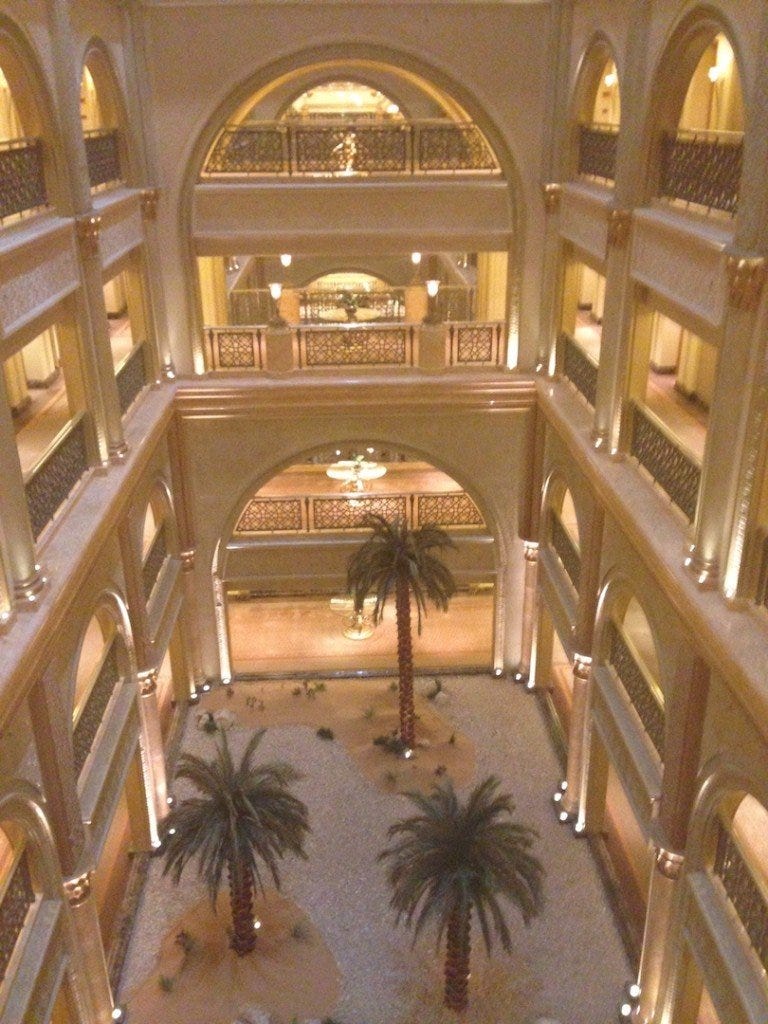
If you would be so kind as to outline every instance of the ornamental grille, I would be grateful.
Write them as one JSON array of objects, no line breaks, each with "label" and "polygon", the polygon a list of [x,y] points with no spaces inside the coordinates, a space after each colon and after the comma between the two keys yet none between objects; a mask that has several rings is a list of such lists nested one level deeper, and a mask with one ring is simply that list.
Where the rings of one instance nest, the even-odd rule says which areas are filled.
[{"label": "ornamental grille", "polygon": [[119,138],[117,129],[107,131],[97,130],[86,134],[84,139],[89,180],[91,188],[122,180],[119,146]]},{"label": "ornamental grille", "polygon": [[234,330],[230,328],[207,328],[207,333],[212,369],[244,369],[248,368],[262,370],[264,366],[264,332],[259,328]]},{"label": "ornamental grille", "polygon": [[429,524],[441,526],[485,526],[484,520],[474,501],[464,492],[454,492],[443,494],[415,495],[415,502],[416,508],[414,517],[417,527]]},{"label": "ornamental grille", "polygon": [[73,730],[73,751],[75,772],[79,776],[88,757],[107,708],[120,678],[117,660],[116,644],[113,640],[107,652],[96,680]]},{"label": "ornamental grille", "polygon": [[574,588],[578,591],[581,571],[581,561],[579,551],[560,519],[554,512],[550,510],[551,532],[551,538],[552,546]]},{"label": "ornamental grille", "polygon": [[643,727],[663,763],[664,756],[665,714],[654,695],[644,672],[634,657],[623,636],[613,622],[609,621],[606,628],[609,641],[609,661],[640,719]]},{"label": "ornamental grille", "polygon": [[713,871],[723,885],[725,893],[736,912],[754,950],[760,960],[764,970],[768,972],[768,900],[752,874],[731,834],[719,823]]},{"label": "ornamental grille", "polygon": [[13,870],[0,903],[0,983],[5,977],[8,966],[31,907],[36,902],[26,852],[22,852]]},{"label": "ornamental grille", "polygon": [[29,140],[20,139],[0,144],[0,219],[13,215],[45,207],[48,203],[43,167],[43,151],[41,139]]},{"label": "ornamental grille", "polygon": [[417,139],[418,166],[421,171],[495,170],[497,165],[495,159],[482,134],[475,125],[445,124],[447,125],[423,125],[418,128]]},{"label": "ornamental grille", "polygon": [[145,600],[148,601],[156,584],[168,554],[165,525],[163,524],[155,535],[142,567],[142,583]]},{"label": "ornamental grille", "polygon": [[205,165],[205,172],[211,174],[222,173],[279,174],[287,171],[289,167],[287,127],[282,126],[268,127],[240,127],[223,131],[219,137]]},{"label": "ornamental grille", "polygon": [[410,134],[406,126],[399,125],[375,127],[357,124],[343,124],[332,127],[292,127],[294,166],[299,173],[360,173],[381,172],[402,173],[410,169]]},{"label": "ornamental grille", "polygon": [[761,555],[757,591],[757,602],[768,609],[768,531],[762,535],[760,550]]},{"label": "ornamental grille", "polygon": [[565,376],[576,388],[588,403],[594,408],[596,403],[598,368],[594,363],[569,335],[562,333],[560,337],[563,354],[563,372]]},{"label": "ornamental grille", "polygon": [[341,498],[315,498],[312,504],[312,527],[318,531],[331,531],[365,529],[370,528],[366,520],[369,515],[378,515],[390,522],[398,518],[405,521],[407,514],[407,495],[378,495],[378,496]]},{"label": "ornamental grille", "polygon": [[450,324],[449,332],[450,365],[499,365],[501,360],[501,345],[502,323],[486,323],[484,324]]},{"label": "ornamental grille", "polygon": [[600,178],[606,181],[615,181],[616,158],[618,139],[618,128],[612,126],[580,125],[578,143],[578,172],[583,175]]},{"label": "ornamental grille", "polygon": [[124,415],[138,396],[146,384],[145,345],[142,343],[134,348],[116,374],[116,380],[121,412]]},{"label": "ornamental grille", "polygon": [[300,367],[330,366],[413,366],[414,329],[410,327],[375,327],[371,328],[333,329],[315,329],[298,331]]},{"label": "ornamental grille", "polygon": [[88,461],[85,434],[85,415],[81,416],[73,422],[56,445],[35,468],[25,483],[25,489],[32,533],[36,540],[51,521],[88,468]]},{"label": "ornamental grille", "polygon": [[235,528],[236,533],[258,533],[267,532],[271,533],[302,532],[306,527],[303,512],[303,502],[301,498],[284,499],[264,498],[253,498],[248,503]]},{"label": "ornamental grille", "polygon": [[732,214],[736,213],[738,205],[738,195],[742,171],[743,149],[743,138],[703,137],[699,135],[687,136],[679,135],[664,135],[662,142],[660,195]]},{"label": "ornamental grille", "polygon": [[315,291],[300,293],[300,316],[302,321],[311,323],[324,319],[323,314],[335,310],[343,310],[345,301],[351,302],[355,309],[375,310],[380,319],[390,321],[404,319],[405,312],[404,289],[348,293]]},{"label": "ornamental grille", "polygon": [[701,470],[656,423],[651,420],[647,413],[634,403],[630,403],[631,429],[630,452],[684,514],[691,523],[695,515],[700,483]]}]

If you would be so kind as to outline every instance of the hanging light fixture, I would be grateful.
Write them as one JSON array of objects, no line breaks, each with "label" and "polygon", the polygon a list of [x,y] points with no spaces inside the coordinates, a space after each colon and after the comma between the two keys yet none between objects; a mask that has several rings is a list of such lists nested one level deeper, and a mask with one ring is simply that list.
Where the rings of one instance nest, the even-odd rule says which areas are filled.
[{"label": "hanging light fixture", "polygon": [[280,255],[280,262],[283,267],[286,268],[290,267],[292,263],[292,254],[285,253]]},{"label": "hanging light fixture", "polygon": [[268,285],[269,293],[274,307],[272,317],[269,324],[272,327],[282,327],[286,326],[286,322],[280,314],[278,302],[282,295],[282,284],[279,282],[270,282]]},{"label": "hanging light fixture", "polygon": [[422,260],[422,256],[421,252],[415,251],[411,253],[411,261],[416,267],[420,264]]}]

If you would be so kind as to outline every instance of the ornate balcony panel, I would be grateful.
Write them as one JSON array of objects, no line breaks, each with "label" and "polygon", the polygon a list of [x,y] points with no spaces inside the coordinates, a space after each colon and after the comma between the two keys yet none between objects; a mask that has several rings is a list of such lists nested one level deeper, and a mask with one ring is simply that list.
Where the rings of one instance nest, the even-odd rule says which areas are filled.
[{"label": "ornate balcony panel", "polygon": [[443,527],[476,526],[484,527],[485,523],[482,514],[472,499],[464,491],[441,494],[423,494],[415,495],[414,526],[420,527],[426,524],[437,525]]},{"label": "ornate balcony panel", "polygon": [[121,412],[124,415],[136,399],[146,384],[146,343],[141,343],[133,348],[116,373],[116,379]]},{"label": "ornate balcony panel", "polygon": [[142,565],[142,583],[145,600],[148,601],[158,580],[168,554],[166,531],[164,526],[160,527],[154,538]]},{"label": "ornate balcony panel", "polygon": [[71,422],[54,441],[47,452],[25,480],[25,488],[32,532],[36,540],[45,527],[49,524],[88,468],[88,459],[85,435],[85,414]]},{"label": "ornate balcony panel", "polygon": [[737,209],[743,157],[743,137],[741,133],[681,132],[676,135],[666,135],[662,138],[660,196],[718,210],[734,215]]},{"label": "ornate balcony panel", "polygon": [[119,134],[117,130],[96,130],[85,133],[85,146],[89,180],[91,188],[118,182],[122,180],[119,144]]},{"label": "ornate balcony panel", "polygon": [[615,179],[616,159],[618,140],[618,127],[609,125],[592,124],[579,126],[578,147],[578,174],[613,182]]},{"label": "ornate balcony panel", "polygon": [[695,515],[700,483],[701,469],[679,446],[652,414],[632,402],[628,405],[631,421],[631,435],[630,452],[665,492],[673,503],[692,521]]},{"label": "ornate balcony panel", "polygon": [[222,131],[205,165],[205,174],[274,174],[289,173],[290,169],[288,146],[288,128],[284,125],[267,125],[263,126],[240,126]]},{"label": "ornate balcony panel", "polygon": [[410,169],[410,132],[407,125],[395,124],[374,127],[356,122],[329,126],[298,126],[291,129],[295,171],[300,174],[311,173],[351,174],[356,173],[404,173]]},{"label": "ornate balcony panel", "polygon": [[389,326],[377,325],[369,327],[306,328],[298,331],[300,367],[381,366],[413,366],[415,332],[412,326]]},{"label": "ornate balcony panel", "polygon": [[665,714],[655,697],[643,670],[635,659],[624,638],[613,622],[609,621],[606,630],[609,641],[609,662],[626,692],[660,758],[664,759]]},{"label": "ornate balcony panel", "polygon": [[235,527],[235,533],[297,533],[307,530],[307,521],[304,514],[305,504],[302,498],[256,498],[250,500]]},{"label": "ornate balcony panel", "polygon": [[76,772],[79,776],[93,746],[94,741],[120,677],[117,659],[116,645],[114,641],[107,652],[96,680],[73,730],[73,752]]},{"label": "ornate balcony panel", "polygon": [[562,333],[560,337],[563,355],[563,372],[566,378],[572,383],[591,406],[595,408],[598,376],[598,367],[567,333]]},{"label": "ornate balcony panel", "polygon": [[502,340],[503,323],[497,322],[491,323],[450,323],[449,328],[449,365],[486,365],[497,366],[502,364],[503,349]]},{"label": "ornate balcony panel", "polygon": [[41,139],[17,139],[0,143],[0,220],[6,217],[43,208],[48,205],[48,200],[43,168],[43,152]]},{"label": "ornate balcony panel", "polygon": [[356,292],[344,294],[334,291],[316,291],[302,292],[300,298],[300,314],[302,322],[313,323],[328,321],[331,311],[343,311],[345,301],[353,303],[355,309],[375,312],[379,321],[400,321],[404,319],[405,308],[404,289],[403,288],[365,292]]},{"label": "ornate balcony panel", "polygon": [[265,334],[261,327],[243,327],[236,329],[229,327],[214,327],[206,329],[210,355],[210,364],[213,370],[247,369],[263,370],[265,363]]},{"label": "ornate balcony panel", "polygon": [[726,895],[736,912],[753,948],[765,971],[768,971],[768,894],[759,885],[749,868],[734,839],[724,826],[719,824],[713,870],[715,875],[721,882]]},{"label": "ornate balcony panel", "polygon": [[581,561],[579,551],[557,515],[551,512],[551,538],[552,546],[560,561],[574,589],[578,591],[581,571]]},{"label": "ornate balcony panel", "polygon": [[416,136],[417,169],[424,172],[457,171],[461,170],[484,171],[497,171],[497,163],[481,132],[474,124],[418,124]]},{"label": "ornate balcony panel", "polygon": [[399,518],[405,521],[408,510],[407,495],[351,495],[347,497],[316,498],[312,501],[310,528],[316,531],[341,531],[367,529],[365,518],[371,514],[379,515],[389,521]]},{"label": "ornate balcony panel", "polygon": [[26,852],[22,852],[13,870],[0,902],[0,983],[4,979],[9,963],[30,910],[36,899],[32,884]]}]

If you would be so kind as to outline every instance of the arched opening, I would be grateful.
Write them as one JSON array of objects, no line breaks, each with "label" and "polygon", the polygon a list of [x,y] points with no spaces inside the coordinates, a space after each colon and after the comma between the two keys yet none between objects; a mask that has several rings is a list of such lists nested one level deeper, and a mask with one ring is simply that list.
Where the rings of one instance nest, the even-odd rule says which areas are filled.
[{"label": "arched opening", "polygon": [[617,142],[621,119],[621,101],[618,69],[609,42],[601,37],[594,41],[584,56],[575,93],[575,115],[577,126],[575,145],[575,169],[580,176],[601,184],[612,185],[615,178]]},{"label": "arched opening", "polygon": [[112,187],[125,181],[127,165],[124,139],[121,130],[125,122],[123,107],[109,59],[100,44],[93,44],[88,52],[83,67],[80,92],[80,106],[90,186],[92,192]]},{"label": "arched opening", "polygon": [[393,671],[397,662],[393,608],[387,609],[383,622],[360,642],[349,634],[353,609],[346,592],[346,565],[351,554],[369,534],[365,516],[376,513],[389,521],[404,520],[414,529],[431,522],[450,534],[456,548],[444,554],[460,588],[446,614],[430,611],[424,619],[422,636],[413,635],[417,670],[488,667],[492,662],[495,564],[494,541],[474,500],[450,476],[408,452],[363,440],[311,452],[264,483],[247,501],[241,510],[219,564],[232,671],[239,676],[308,672],[335,673]]},{"label": "arched opening", "polygon": [[398,103],[378,89],[356,81],[327,81],[313,86],[303,92],[288,104],[280,119],[326,120],[337,117],[350,119],[357,117],[380,121],[391,120],[402,120],[404,116]]},{"label": "arched opening", "polygon": [[546,517],[547,539],[576,595],[579,590],[581,567],[579,528],[576,510],[571,492],[563,480],[554,478],[548,490]]}]

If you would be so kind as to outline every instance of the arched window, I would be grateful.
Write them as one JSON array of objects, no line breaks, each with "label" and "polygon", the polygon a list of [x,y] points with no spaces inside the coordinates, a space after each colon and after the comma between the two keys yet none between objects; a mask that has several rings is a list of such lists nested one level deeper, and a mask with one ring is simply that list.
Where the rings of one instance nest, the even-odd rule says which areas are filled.
[{"label": "arched window", "polygon": [[619,78],[616,62],[607,41],[599,37],[591,46],[584,57],[575,95],[575,114],[577,125],[577,143],[576,170],[579,175],[603,184],[612,184],[615,178],[617,141],[621,118],[621,104]]},{"label": "arched window", "polygon": [[92,191],[111,187],[125,180],[126,162],[124,148],[122,105],[113,72],[107,57],[99,45],[93,45],[87,54],[81,80],[80,105],[90,186]]},{"label": "arched window", "polygon": [[578,592],[581,572],[580,538],[576,511],[570,490],[561,483],[550,491],[548,514],[550,543],[574,589]]}]

